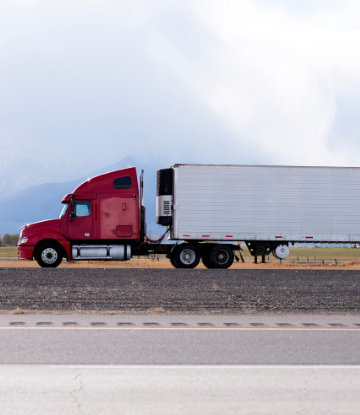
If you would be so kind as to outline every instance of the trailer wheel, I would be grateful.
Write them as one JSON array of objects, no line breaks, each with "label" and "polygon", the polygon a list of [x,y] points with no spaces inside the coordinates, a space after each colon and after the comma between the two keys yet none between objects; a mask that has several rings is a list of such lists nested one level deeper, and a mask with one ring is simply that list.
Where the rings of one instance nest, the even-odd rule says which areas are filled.
[{"label": "trailer wheel", "polygon": [[228,268],[233,264],[234,258],[234,254],[232,249],[226,245],[216,245],[210,250],[208,258],[209,263],[211,266],[211,268],[219,268],[224,269]]},{"label": "trailer wheel", "polygon": [[37,251],[36,255],[36,259],[38,263],[41,267],[57,267],[61,263],[63,256],[62,250],[57,244],[53,243],[46,243],[41,245]]},{"label": "trailer wheel", "polygon": [[175,257],[176,250],[178,249],[178,245],[175,245],[172,250],[170,254],[169,253],[169,258],[171,265],[175,268],[179,268],[179,266],[176,262]]},{"label": "trailer wheel", "polygon": [[178,268],[195,268],[199,264],[200,260],[200,256],[196,247],[193,245],[186,243],[178,246],[174,252],[174,263],[178,265]]},{"label": "trailer wheel", "polygon": [[211,264],[210,263],[209,258],[207,252],[202,258],[202,262],[205,267],[209,269],[213,268]]},{"label": "trailer wheel", "polygon": [[170,261],[171,265],[175,268],[179,268],[179,267],[176,263],[174,259],[174,256],[170,256]]}]

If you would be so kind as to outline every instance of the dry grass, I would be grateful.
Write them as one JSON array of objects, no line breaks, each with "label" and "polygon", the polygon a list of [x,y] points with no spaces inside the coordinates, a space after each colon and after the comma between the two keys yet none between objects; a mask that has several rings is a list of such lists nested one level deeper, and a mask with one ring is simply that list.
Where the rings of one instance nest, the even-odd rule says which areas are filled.
[{"label": "dry grass", "polygon": [[[233,263],[232,269],[279,269],[283,268],[304,269],[327,269],[337,267],[343,269],[360,269],[360,249],[355,249],[335,247],[319,248],[308,246],[294,246],[290,248],[290,254],[286,261],[282,264],[271,255],[270,258],[272,264],[253,264],[253,260],[247,248],[241,252],[246,262]],[[143,258],[124,262],[118,261],[76,261],[68,263],[64,261],[59,268],[100,268],[104,269],[121,268],[150,268],[162,269],[173,268],[167,259],[166,261],[165,255],[157,255],[158,260]],[[39,267],[36,261],[17,261],[3,259],[5,260],[0,260],[0,268],[22,267],[37,268]],[[16,247],[0,247],[0,258],[10,255],[17,257]],[[323,261],[332,263],[323,265],[321,264],[311,264],[312,261]],[[310,262],[310,264],[297,264],[296,261],[305,262]],[[201,262],[197,268],[204,268]],[[335,259],[340,263],[336,266]],[[239,251],[235,252],[238,256]],[[295,260],[295,264],[291,263]]]},{"label": "dry grass", "polygon": [[[113,269],[121,268],[122,269],[143,268],[148,269],[171,269],[173,268],[168,260],[158,260],[146,259],[148,260],[116,261],[89,261],[63,262],[58,268],[70,268],[74,269],[78,268]],[[337,265],[335,262],[323,265],[321,264],[300,264],[289,262],[280,263],[280,261],[274,259],[272,263],[261,264],[263,263],[254,264],[252,260],[246,260],[245,263],[239,262],[235,262],[230,269],[282,269],[286,268],[297,269],[347,269],[360,270],[360,260],[343,261]],[[0,268],[40,268],[36,261],[21,261],[15,260],[11,261],[3,260],[0,263]],[[204,265],[200,262],[197,268],[200,269],[205,269]]]},{"label": "dry grass", "polygon": [[165,311],[166,310],[162,307],[154,307],[156,308],[152,308],[148,310],[151,311],[155,313],[164,313]]},{"label": "dry grass", "polygon": [[17,252],[17,248],[14,246],[10,246],[12,247],[0,247],[0,258],[17,258],[18,256]]},{"label": "dry grass", "polygon": [[27,311],[22,309],[18,307],[16,309],[9,312],[9,314],[14,315],[28,314],[27,313]]}]

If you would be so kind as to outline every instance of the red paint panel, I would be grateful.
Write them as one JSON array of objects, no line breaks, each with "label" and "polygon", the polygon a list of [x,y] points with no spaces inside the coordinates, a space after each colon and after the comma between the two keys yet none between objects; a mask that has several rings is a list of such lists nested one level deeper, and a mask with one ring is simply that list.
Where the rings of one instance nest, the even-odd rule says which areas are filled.
[{"label": "red paint panel", "polygon": [[233,237],[233,235],[227,235],[224,237]]},{"label": "red paint panel", "polygon": [[[89,179],[84,182],[73,192],[76,195],[74,196],[86,193],[93,193],[99,194],[100,192],[104,194],[116,194],[121,195],[125,193],[135,194],[138,200],[139,194],[137,176],[135,167],[132,167],[124,169],[115,171],[103,174]],[[127,177],[128,175],[131,179],[131,188],[127,189],[115,189],[113,184],[114,180],[123,177]]]},{"label": "red paint panel", "polygon": [[309,239],[313,239],[313,237],[312,236],[308,236],[305,238]]},{"label": "red paint panel", "polygon": [[275,238],[282,238],[282,236],[275,236]]},{"label": "red paint panel", "polygon": [[183,237],[190,237],[190,235],[183,235]]},{"label": "red paint panel", "polygon": [[19,259],[32,260],[33,258],[34,252],[33,254],[34,248],[34,246],[23,246],[19,245],[17,248],[18,257]]},{"label": "red paint panel", "polygon": [[132,227],[128,225],[119,225],[121,226],[117,226],[117,236],[120,237],[131,237],[132,235]]},{"label": "red paint panel", "polygon": [[210,237],[210,235],[202,235],[202,237]]},{"label": "red paint panel", "polygon": [[[119,238],[117,231],[118,226],[130,226],[132,230],[131,236],[122,236],[125,238],[132,238],[136,239],[139,231],[139,227],[138,212],[139,212],[138,199],[134,199],[132,194],[123,194],[119,195],[109,194],[100,194],[99,199],[100,234],[100,239],[115,239]],[[126,210],[123,210],[123,204],[126,204]]]}]

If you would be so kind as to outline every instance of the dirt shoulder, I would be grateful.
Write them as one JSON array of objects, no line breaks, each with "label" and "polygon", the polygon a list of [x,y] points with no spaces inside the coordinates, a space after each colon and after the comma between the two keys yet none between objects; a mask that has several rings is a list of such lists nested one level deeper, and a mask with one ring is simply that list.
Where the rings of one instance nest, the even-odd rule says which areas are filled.
[{"label": "dirt shoulder", "polygon": [[215,270],[197,269],[193,270],[134,268],[91,268],[60,268],[56,269],[14,268],[0,268],[0,310],[7,312],[18,310],[37,312],[145,312],[172,312],[263,313],[341,313],[360,314],[360,271],[331,269],[326,270],[264,269],[245,269]]}]

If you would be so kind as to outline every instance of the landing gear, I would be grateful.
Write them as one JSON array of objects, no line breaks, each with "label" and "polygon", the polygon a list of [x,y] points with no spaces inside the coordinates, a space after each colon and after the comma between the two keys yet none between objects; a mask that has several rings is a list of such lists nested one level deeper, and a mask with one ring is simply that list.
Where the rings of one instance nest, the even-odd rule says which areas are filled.
[{"label": "landing gear", "polygon": [[257,263],[257,257],[261,255],[262,263],[265,263],[265,257],[270,255],[272,253],[274,257],[280,260],[286,258],[289,254],[289,250],[288,243],[284,243],[280,244],[278,242],[254,241],[245,241],[251,255],[254,256],[254,263]]}]

